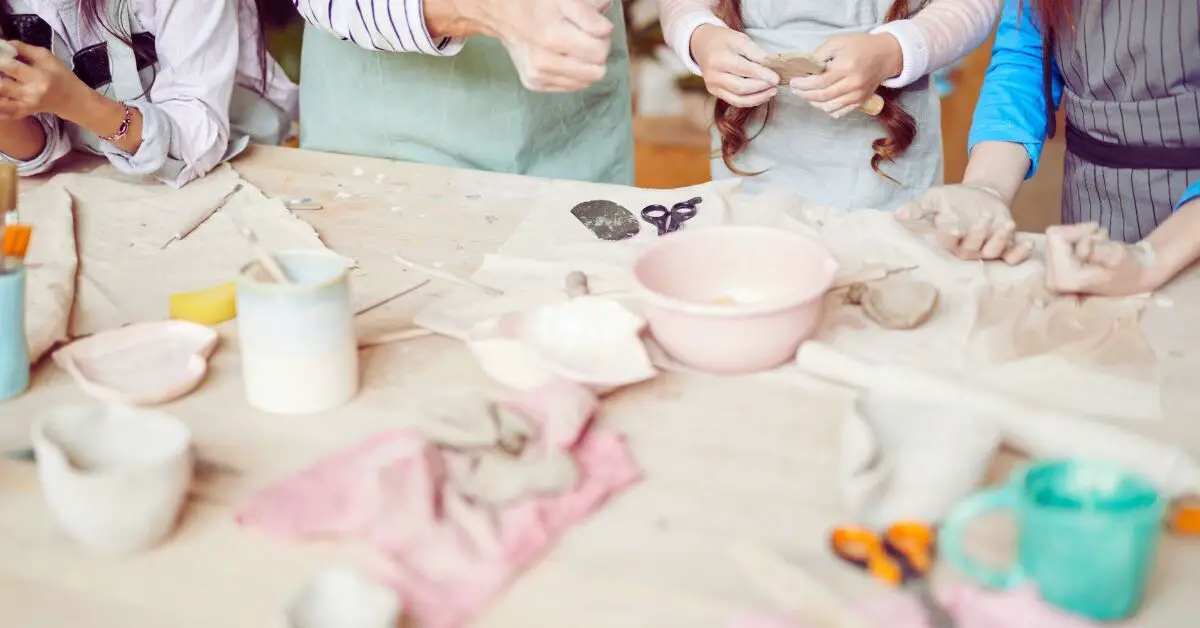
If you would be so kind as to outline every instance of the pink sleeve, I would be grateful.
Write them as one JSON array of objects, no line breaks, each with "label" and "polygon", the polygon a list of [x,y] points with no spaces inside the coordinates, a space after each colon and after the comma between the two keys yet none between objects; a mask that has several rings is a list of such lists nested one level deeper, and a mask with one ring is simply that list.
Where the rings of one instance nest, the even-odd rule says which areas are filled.
[{"label": "pink sleeve", "polygon": [[963,58],[986,40],[1000,12],[1002,0],[931,0],[927,6],[910,19],[889,23],[874,29],[873,33],[889,33],[899,41],[904,55],[904,66],[901,74],[883,83],[885,87],[905,87],[930,72],[947,66]]},{"label": "pink sleeve", "polygon": [[701,70],[695,63],[690,51],[690,40],[693,33],[700,25],[711,24],[724,27],[724,23],[715,17],[713,10],[716,5],[716,0],[659,0],[660,22],[666,43],[670,46],[688,70],[697,75],[701,75]]}]

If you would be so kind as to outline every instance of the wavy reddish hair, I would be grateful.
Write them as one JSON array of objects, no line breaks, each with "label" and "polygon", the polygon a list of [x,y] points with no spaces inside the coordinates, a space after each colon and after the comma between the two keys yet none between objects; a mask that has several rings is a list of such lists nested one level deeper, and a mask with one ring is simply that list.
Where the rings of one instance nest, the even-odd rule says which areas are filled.
[{"label": "wavy reddish hair", "polygon": [[[873,142],[874,153],[870,162],[871,167],[877,174],[891,181],[897,182],[881,170],[880,166],[883,161],[892,162],[906,151],[915,139],[917,130],[915,120],[898,105],[898,98],[903,90],[894,88],[881,88],[878,93],[884,98],[884,106],[876,118],[887,135]],[[739,108],[717,98],[714,108],[714,122],[721,138],[721,155],[726,166],[731,172],[743,176],[762,174],[742,171],[733,164],[733,158],[743,150],[753,138],[746,128],[758,112],[762,112],[764,126],[770,119],[773,108],[773,100],[754,108]],[[745,28],[741,15],[741,0],[718,0],[715,12],[730,28],[742,32]],[[889,22],[908,18],[911,12],[909,0],[894,0],[885,19]]]}]

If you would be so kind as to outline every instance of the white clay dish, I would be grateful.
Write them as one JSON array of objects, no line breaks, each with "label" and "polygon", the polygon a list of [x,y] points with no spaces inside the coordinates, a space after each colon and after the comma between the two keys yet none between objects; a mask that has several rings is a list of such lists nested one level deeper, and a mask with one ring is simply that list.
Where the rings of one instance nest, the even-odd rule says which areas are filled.
[{"label": "white clay dish", "polygon": [[68,345],[54,354],[54,361],[70,374],[86,393],[100,400],[138,405],[149,405],[167,402],[191,392],[203,379],[207,371],[207,361],[215,349],[219,338],[216,332],[207,327],[184,321],[157,321],[137,324],[99,333]]}]

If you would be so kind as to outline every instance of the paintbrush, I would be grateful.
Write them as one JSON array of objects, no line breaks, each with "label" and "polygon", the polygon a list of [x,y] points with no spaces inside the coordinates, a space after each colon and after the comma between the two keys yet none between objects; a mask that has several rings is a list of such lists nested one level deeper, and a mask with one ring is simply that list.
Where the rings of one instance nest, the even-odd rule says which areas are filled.
[{"label": "paintbrush", "polygon": [[218,211],[222,209],[235,195],[243,189],[243,185],[239,183],[216,204],[205,211],[197,214],[192,220],[185,224],[182,228],[160,247],[160,250],[164,250],[173,242],[179,241],[185,238],[198,228],[202,224]]},{"label": "paintbrush", "polygon": [[261,244],[256,235],[249,227],[242,227],[240,231],[242,235],[246,238],[253,248],[258,258],[260,264],[274,282],[284,285],[289,285],[292,283],[274,256],[269,253]]},{"label": "paintbrush", "polygon": [[[241,475],[241,471],[235,467],[226,464],[201,457],[196,453],[195,473],[201,476],[213,476],[220,475],[237,476]],[[19,462],[36,463],[36,453],[32,447],[7,451],[4,455],[11,460]]]},{"label": "paintbrush", "polygon": [[3,258],[3,270],[8,271],[15,270],[22,267],[31,240],[32,227],[28,225],[18,224],[4,226],[3,236],[0,236],[0,254]]}]

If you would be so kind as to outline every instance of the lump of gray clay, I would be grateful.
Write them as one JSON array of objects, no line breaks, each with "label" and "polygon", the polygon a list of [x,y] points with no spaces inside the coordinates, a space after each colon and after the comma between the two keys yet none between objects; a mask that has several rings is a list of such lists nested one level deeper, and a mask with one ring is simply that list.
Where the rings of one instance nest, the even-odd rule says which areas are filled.
[{"label": "lump of gray clay", "polygon": [[8,41],[0,39],[0,61],[5,61],[17,57],[17,51]]},{"label": "lump of gray clay", "polygon": [[611,201],[605,200],[594,200],[578,204],[570,212],[599,239],[614,241],[628,239],[640,232],[640,221],[627,209]]},{"label": "lump of gray clay", "polygon": [[902,278],[892,278],[881,281],[869,283],[858,283],[851,285],[846,295],[847,302],[861,307],[866,315],[882,327],[897,330],[912,330],[924,324],[935,314],[939,300],[939,292],[933,284]]},{"label": "lump of gray clay", "polygon": [[938,305],[939,293],[936,287],[928,283],[904,279],[891,279],[878,282],[869,286],[866,294],[862,299],[862,308],[870,318],[885,328],[899,330],[912,330],[924,324],[934,315]]}]

